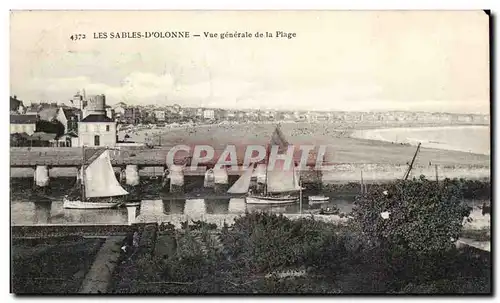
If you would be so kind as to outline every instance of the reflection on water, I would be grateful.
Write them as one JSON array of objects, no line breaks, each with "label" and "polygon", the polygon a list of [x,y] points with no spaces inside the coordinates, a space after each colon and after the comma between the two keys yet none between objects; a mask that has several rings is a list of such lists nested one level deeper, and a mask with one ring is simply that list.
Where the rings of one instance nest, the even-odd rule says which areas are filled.
[{"label": "reflection on water", "polygon": [[34,205],[34,210],[33,223],[38,224],[47,224],[51,223],[51,212],[52,204],[51,202],[47,203],[41,202],[43,203],[33,203]]},{"label": "reflection on water", "polygon": [[195,215],[203,215],[207,213],[206,208],[206,204],[204,199],[186,199],[184,209],[184,214]]},{"label": "reflection on water", "polygon": [[246,211],[246,206],[247,206],[244,198],[232,198],[229,200],[228,207],[228,213],[232,214],[236,214],[245,213]]},{"label": "reflection on water", "polygon": [[228,213],[229,203],[230,199],[228,198],[226,199],[206,199],[206,209],[208,214],[226,214]]},{"label": "reflection on water", "polygon": [[[126,208],[90,210],[66,209],[63,208],[63,203],[58,196],[55,200],[37,201],[37,202],[14,199],[11,203],[11,220],[12,224],[21,225],[25,224],[29,225],[34,224],[127,224],[128,217]],[[184,214],[194,216],[208,214],[243,214],[246,212],[264,211],[276,213],[288,213],[292,214],[301,212],[299,203],[287,205],[247,205],[244,197],[238,198],[218,198],[207,197],[203,198],[189,199],[178,197],[163,199],[163,210],[164,214]],[[308,213],[317,210],[335,205],[343,212],[347,213],[352,210],[352,199],[338,198],[331,197],[331,200],[324,203],[319,203],[309,204],[306,197],[302,204],[302,213]]]},{"label": "reflection on water", "polygon": [[164,209],[164,213],[167,214],[183,214],[184,212],[184,207],[186,200],[187,199],[164,199],[163,201]]},{"label": "reflection on water", "polygon": [[11,223],[16,225],[29,224],[127,224],[127,212],[126,208],[112,209],[86,210],[72,209],[63,209],[63,201],[43,202],[36,203],[32,202],[25,202],[13,201],[11,204]]}]

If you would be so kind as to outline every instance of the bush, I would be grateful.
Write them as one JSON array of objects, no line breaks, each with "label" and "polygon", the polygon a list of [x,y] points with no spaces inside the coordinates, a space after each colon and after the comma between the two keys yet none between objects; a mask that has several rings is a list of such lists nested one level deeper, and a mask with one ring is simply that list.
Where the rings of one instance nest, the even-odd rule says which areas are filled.
[{"label": "bush", "polygon": [[[448,179],[441,183],[432,182],[422,177],[407,181],[400,181],[382,186],[372,187],[367,194],[357,197],[353,209],[353,224],[372,242],[387,248],[404,252],[409,252],[421,254],[438,252],[452,248],[456,239],[460,236],[462,228],[463,218],[469,216],[471,208],[462,203],[460,188]],[[383,219],[382,214],[388,212],[389,218]]]},{"label": "bush", "polygon": [[221,233],[221,240],[225,249],[225,253],[233,264],[247,271],[257,273],[265,273],[282,269],[302,267],[335,268],[347,255],[343,239],[337,235],[334,225],[310,219],[291,220],[281,215],[262,213],[252,213],[236,219],[234,225],[229,228],[225,227]]}]

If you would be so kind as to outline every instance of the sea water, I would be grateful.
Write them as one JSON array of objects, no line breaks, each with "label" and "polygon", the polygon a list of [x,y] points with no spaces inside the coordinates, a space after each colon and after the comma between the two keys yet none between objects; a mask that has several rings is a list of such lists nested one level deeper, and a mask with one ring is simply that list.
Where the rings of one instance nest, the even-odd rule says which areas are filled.
[{"label": "sea water", "polygon": [[358,130],[353,132],[352,137],[357,138],[415,145],[421,144],[422,147],[459,151],[478,154],[490,155],[490,126],[444,126],[442,127],[401,128],[372,129],[366,130]]}]

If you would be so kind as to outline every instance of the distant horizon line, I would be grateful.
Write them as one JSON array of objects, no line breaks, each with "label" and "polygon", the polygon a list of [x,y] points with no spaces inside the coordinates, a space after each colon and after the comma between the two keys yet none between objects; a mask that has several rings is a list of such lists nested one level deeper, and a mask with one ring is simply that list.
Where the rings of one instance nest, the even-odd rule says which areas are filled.
[{"label": "distant horizon line", "polygon": [[[320,112],[324,113],[333,112],[345,112],[364,113],[397,112],[427,113],[436,113],[462,115],[487,115],[491,116],[491,112],[486,113],[482,112],[463,112],[443,111],[421,110],[384,109],[355,110],[325,109],[320,110],[290,109],[264,108],[243,108],[225,107],[203,106],[193,106],[195,105],[184,106],[178,103],[164,105],[152,104],[146,104],[126,103],[125,100],[110,104],[105,105],[113,107],[121,103],[131,107],[154,107],[156,108],[169,107],[177,105],[182,108],[197,109],[201,108],[204,109],[212,109],[240,111],[266,111],[289,112]],[[45,100],[38,101],[26,101],[19,99],[16,100],[28,103],[31,105],[33,104],[48,103],[48,104],[55,103],[70,106],[72,100],[64,101],[43,101]],[[11,95],[13,98],[15,95]]]}]

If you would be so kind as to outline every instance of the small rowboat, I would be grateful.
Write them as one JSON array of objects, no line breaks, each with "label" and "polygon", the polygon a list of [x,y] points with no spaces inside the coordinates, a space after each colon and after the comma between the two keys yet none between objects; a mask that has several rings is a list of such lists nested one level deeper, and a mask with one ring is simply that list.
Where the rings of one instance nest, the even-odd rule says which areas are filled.
[{"label": "small rowboat", "polygon": [[141,203],[140,202],[136,202],[133,201],[129,202],[124,202],[122,205],[125,207],[139,207]]},{"label": "small rowboat", "polygon": [[309,196],[308,198],[309,202],[317,202],[321,203],[326,202],[329,200],[329,197],[325,196]]}]

